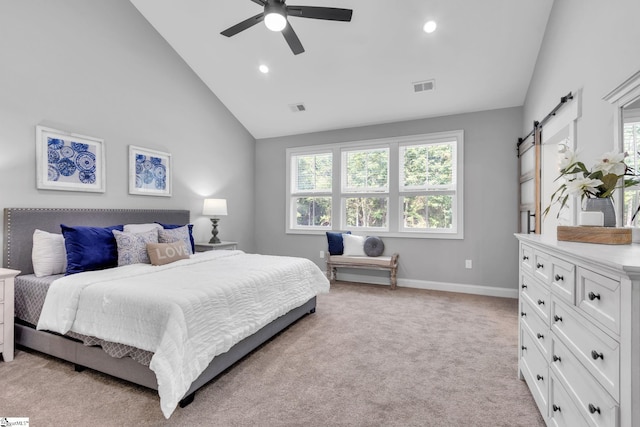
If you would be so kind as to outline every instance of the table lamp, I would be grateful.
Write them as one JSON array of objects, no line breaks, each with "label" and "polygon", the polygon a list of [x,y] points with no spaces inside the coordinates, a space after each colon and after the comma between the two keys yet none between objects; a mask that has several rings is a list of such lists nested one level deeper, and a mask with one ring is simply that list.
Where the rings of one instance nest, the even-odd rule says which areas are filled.
[{"label": "table lamp", "polygon": [[211,217],[212,227],[212,237],[208,243],[221,243],[220,239],[217,237],[218,233],[217,227],[220,216],[227,216],[227,203],[226,199],[206,199],[205,198],[202,215]]}]

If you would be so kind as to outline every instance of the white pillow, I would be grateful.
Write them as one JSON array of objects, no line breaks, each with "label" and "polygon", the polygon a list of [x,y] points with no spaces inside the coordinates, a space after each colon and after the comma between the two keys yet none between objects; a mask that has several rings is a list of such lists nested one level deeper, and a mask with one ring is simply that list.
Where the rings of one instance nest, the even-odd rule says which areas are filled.
[{"label": "white pillow", "polygon": [[343,234],[343,243],[344,249],[343,256],[366,256],[364,249],[364,245],[365,237],[351,234]]},{"label": "white pillow", "polygon": [[35,276],[40,277],[64,273],[66,269],[67,264],[65,244],[63,235],[51,233],[36,229],[33,234],[32,261]]},{"label": "white pillow", "polygon": [[127,233],[143,233],[149,231],[158,229],[162,229],[162,225],[155,223],[144,223],[142,224],[127,224],[123,226],[123,231]]}]

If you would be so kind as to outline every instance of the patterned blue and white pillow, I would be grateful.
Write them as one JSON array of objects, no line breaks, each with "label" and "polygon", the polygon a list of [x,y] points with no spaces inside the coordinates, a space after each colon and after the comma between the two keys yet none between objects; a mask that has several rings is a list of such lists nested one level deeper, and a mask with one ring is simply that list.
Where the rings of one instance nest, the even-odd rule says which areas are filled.
[{"label": "patterned blue and white pillow", "polygon": [[143,263],[150,264],[150,260],[146,248],[147,243],[158,243],[158,230],[154,229],[146,232],[138,233],[131,233],[114,230],[113,233],[116,240],[118,252],[118,266],[121,266],[138,263]]},{"label": "patterned blue and white pillow", "polygon": [[193,253],[191,243],[189,229],[189,225],[179,227],[170,229],[158,229],[158,243],[172,243],[178,241],[184,241],[188,248],[191,255]]}]

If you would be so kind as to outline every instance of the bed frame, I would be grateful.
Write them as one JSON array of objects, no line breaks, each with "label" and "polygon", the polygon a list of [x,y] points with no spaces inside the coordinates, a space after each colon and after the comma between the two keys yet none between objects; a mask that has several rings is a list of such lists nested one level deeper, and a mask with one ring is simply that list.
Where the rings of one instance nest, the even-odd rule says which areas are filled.
[{"label": "bed frame", "polygon": [[[60,224],[92,226],[108,226],[118,224],[145,223],[157,221],[162,223],[185,224],[190,222],[190,213],[186,210],[101,209],[4,208],[4,242],[3,267],[20,270],[22,274],[33,274],[31,258],[32,238],[35,229],[56,233],[60,233]],[[31,326],[15,323],[15,344],[72,362],[77,370],[89,368],[150,388],[157,390],[158,386],[155,374],[149,367],[140,364],[129,357],[112,358],[99,347],[89,347],[78,341],[61,335],[37,330]],[[316,298],[312,297],[309,301],[285,314],[235,345],[229,351],[215,357],[207,368],[193,383],[180,402],[180,407],[184,407],[193,401],[196,391],[255,349],[307,314],[315,312]]]}]

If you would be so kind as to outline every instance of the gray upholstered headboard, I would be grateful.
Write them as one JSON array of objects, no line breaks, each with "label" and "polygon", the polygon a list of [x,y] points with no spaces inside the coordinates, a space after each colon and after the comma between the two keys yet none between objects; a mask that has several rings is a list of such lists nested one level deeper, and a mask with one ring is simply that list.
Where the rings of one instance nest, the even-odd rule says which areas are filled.
[{"label": "gray upholstered headboard", "polygon": [[113,225],[158,222],[170,224],[187,224],[190,220],[190,212],[186,210],[157,210],[135,209],[96,209],[32,208],[4,208],[4,230],[3,267],[20,270],[22,275],[34,273],[31,258],[33,232],[37,229],[53,233],[61,233],[60,224],[65,224],[71,226],[109,226]]}]

